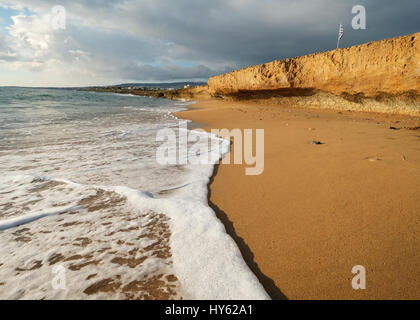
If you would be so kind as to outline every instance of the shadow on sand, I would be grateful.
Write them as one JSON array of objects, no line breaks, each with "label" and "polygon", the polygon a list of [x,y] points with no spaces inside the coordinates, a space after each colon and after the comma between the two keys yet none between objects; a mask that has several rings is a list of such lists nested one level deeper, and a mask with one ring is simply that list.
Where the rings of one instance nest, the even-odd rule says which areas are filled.
[{"label": "shadow on sand", "polygon": [[287,300],[286,296],[276,285],[274,281],[262,273],[257,264],[254,260],[254,255],[249,247],[244,240],[236,234],[234,226],[232,221],[230,221],[226,213],[219,208],[211,200],[211,186],[217,173],[219,168],[219,164],[215,165],[213,174],[210,180],[208,187],[208,197],[209,205],[214,211],[219,220],[223,223],[225,227],[227,232],[233,239],[239,248],[242,256],[250,269],[256,276],[266,291],[270,296],[274,300]]}]

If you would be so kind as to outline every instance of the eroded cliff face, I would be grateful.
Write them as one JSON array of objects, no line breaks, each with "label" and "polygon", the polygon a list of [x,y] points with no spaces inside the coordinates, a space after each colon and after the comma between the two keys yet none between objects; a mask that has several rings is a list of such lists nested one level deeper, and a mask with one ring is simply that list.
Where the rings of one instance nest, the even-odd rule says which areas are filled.
[{"label": "eroded cliff face", "polygon": [[202,86],[176,90],[132,90],[116,88],[94,88],[89,90],[124,93],[179,100],[202,100],[216,97],[221,98],[255,102],[261,104],[271,104],[303,107],[403,114],[420,116],[420,32],[411,35],[369,43],[362,45],[257,65],[210,78],[207,86]]},{"label": "eroded cliff face", "polygon": [[394,94],[414,90],[420,93],[420,32],[412,35],[374,42],[348,48],[277,61],[250,67],[210,78],[209,83],[210,93],[226,95],[248,90],[268,90],[290,88],[311,88],[338,94],[346,92],[352,94],[363,93],[368,96],[375,96],[378,92],[382,92]]},{"label": "eroded cliff face", "polygon": [[295,103],[299,105],[315,107],[332,107],[371,111],[419,114],[420,110],[420,32],[411,35],[369,43],[353,47],[272,62],[246,68],[210,78],[208,83],[209,93],[213,96],[259,99],[263,96],[267,99],[274,99],[281,103]]}]

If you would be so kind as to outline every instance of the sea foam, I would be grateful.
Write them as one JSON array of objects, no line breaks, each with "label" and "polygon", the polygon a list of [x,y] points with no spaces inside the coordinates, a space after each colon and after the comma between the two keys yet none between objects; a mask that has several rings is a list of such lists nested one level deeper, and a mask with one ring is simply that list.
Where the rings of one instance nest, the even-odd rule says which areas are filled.
[{"label": "sea foam", "polygon": [[[203,165],[161,166],[156,163],[156,131],[165,128],[176,128],[179,121],[172,113],[184,109],[189,102],[175,103],[163,100],[105,94],[91,94],[65,90],[47,92],[55,101],[19,101],[19,111],[6,104],[10,119],[5,112],[0,122],[9,123],[18,118],[19,126],[3,127],[0,142],[0,170],[5,173],[0,179],[0,204],[2,211],[0,218],[0,283],[4,282],[0,297],[8,299],[26,298],[41,299],[124,299],[131,298],[238,299],[270,299],[264,289],[243,259],[237,246],[208,204],[208,184],[216,162]],[[67,289],[62,291],[51,289],[52,267],[62,264],[67,271]],[[222,150],[221,156],[229,151],[229,142],[208,133],[197,133],[206,135]],[[36,107],[43,107],[43,114],[31,112]],[[25,119],[28,113],[40,118]],[[72,103],[72,108],[60,107]]]}]

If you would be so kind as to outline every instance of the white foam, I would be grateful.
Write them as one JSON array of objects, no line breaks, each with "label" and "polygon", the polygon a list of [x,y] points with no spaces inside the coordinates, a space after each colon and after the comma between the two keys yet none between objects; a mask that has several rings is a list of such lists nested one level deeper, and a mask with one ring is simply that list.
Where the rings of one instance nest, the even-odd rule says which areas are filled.
[{"label": "white foam", "polygon": [[174,264],[185,291],[189,293],[189,298],[196,299],[219,299],[223,300],[236,299],[269,299],[268,295],[256,277],[250,270],[243,259],[241,253],[231,237],[227,234],[225,228],[214,212],[208,205],[208,184],[216,163],[230,150],[230,141],[210,133],[195,131],[193,134],[209,136],[212,141],[217,140],[219,144],[218,150],[208,150],[212,153],[216,152],[217,157],[208,157],[215,162],[205,165],[189,165],[190,170],[188,182],[183,188],[179,189],[173,199],[144,199],[140,201],[138,195],[125,189],[115,190],[126,195],[129,200],[139,205],[156,206],[171,217],[172,225],[171,247],[174,253]]},{"label": "white foam", "polygon": [[68,207],[63,209],[51,211],[50,212],[38,213],[31,213],[21,216],[14,218],[2,220],[0,222],[0,231],[8,229],[28,223],[32,222],[45,217],[49,216],[58,215],[63,213],[67,213],[81,209],[81,207],[79,206],[71,206],[73,207]]},{"label": "white foam", "polygon": [[[256,277],[249,269],[242,257],[238,248],[231,237],[227,235],[225,228],[205,201],[192,200],[190,194],[184,190],[186,197],[178,195],[176,199],[155,199],[143,196],[137,192],[123,187],[119,187],[114,190],[127,197],[132,204],[144,210],[150,209],[167,214],[171,219],[171,229],[172,233],[170,242],[173,254],[174,267],[177,275],[183,287],[183,294],[186,299],[246,300],[269,299],[269,297]],[[201,183],[192,183],[187,187],[191,190],[197,188],[202,191],[207,188],[205,181]]]},{"label": "white foam", "polygon": [[[140,274],[152,274],[164,269],[167,274],[173,272],[179,280],[179,295],[186,299],[270,299],[261,284],[244,261],[237,246],[208,204],[208,184],[214,169],[214,163],[225,153],[229,151],[230,142],[209,133],[196,132],[197,135],[207,135],[215,144],[215,148],[210,150],[212,162],[208,164],[160,167],[156,162],[156,131],[165,127],[176,127],[179,119],[170,114],[179,110],[190,102],[178,103],[178,106],[138,107],[139,112],[85,120],[55,125],[30,127],[32,136],[28,141],[18,138],[11,150],[0,151],[0,171],[9,173],[0,177],[0,204],[3,208],[0,223],[0,249],[1,255],[17,265],[28,258],[43,261],[43,265],[31,279],[23,275],[15,276],[13,268],[8,269],[2,266],[1,278],[16,277],[16,281],[27,284],[23,298],[42,298],[41,292],[27,292],[28,288],[44,288],[48,272],[48,256],[42,257],[36,252],[45,242],[50,254],[64,250],[69,254],[74,254],[74,248],[61,240],[55,229],[61,219],[71,222],[73,218],[81,219],[91,226],[73,226],[63,234],[68,238],[75,234],[95,237],[98,246],[108,240],[100,223],[102,212],[88,212],[80,206],[81,201],[96,194],[98,190],[104,190],[128,200],[124,206],[125,218],[135,218],[142,225],[141,213],[151,211],[167,215],[170,219],[170,243],[173,266],[166,262],[153,260],[135,270],[125,270],[122,281],[126,283]],[[82,293],[87,275],[96,272],[109,277],[121,274],[121,270],[115,268],[106,255],[99,258],[107,262],[98,271],[95,266],[88,266],[78,275],[72,273],[70,280],[76,285],[66,293],[56,293],[48,291],[47,298],[87,298]],[[18,245],[13,242],[13,227],[26,223],[34,237],[31,243]],[[122,226],[121,215],[106,219],[113,224],[111,230],[116,231]],[[19,297],[19,291],[9,281],[4,292],[10,292],[10,297]],[[124,240],[135,243],[141,247],[148,246],[130,234],[126,234]],[[50,236],[39,233],[46,228],[54,232]],[[159,195],[162,190],[172,190],[168,195]],[[111,295],[97,295],[93,298],[109,298]],[[113,248],[117,250],[128,251],[128,248]]]},{"label": "white foam", "polygon": [[[13,219],[14,225],[26,224],[15,228],[11,220],[2,222],[3,228],[0,239],[0,299],[127,299],[127,293],[139,299],[152,293],[146,290],[141,291],[122,289],[133,281],[146,281],[155,277],[164,282],[166,275],[174,274],[172,258],[155,254],[161,250],[161,246],[151,249],[155,244],[159,244],[159,231],[165,232],[163,227],[150,239],[150,234],[156,230],[146,227],[158,218],[155,213],[138,209],[127,202],[126,198],[119,195],[107,188],[108,192],[98,187],[82,185],[61,179],[45,178],[41,181],[34,176],[31,185],[45,186],[45,183],[59,182],[48,190],[66,188],[61,198],[54,200],[63,206],[70,199],[76,200],[82,193],[84,201],[90,197],[91,201],[86,203],[87,207],[76,201],[71,202],[67,211],[58,210],[44,215],[26,215]],[[52,282],[55,276],[54,269],[58,266],[63,268],[65,276],[65,288],[61,291],[53,287]],[[101,290],[89,293],[85,290],[107,279],[119,284],[113,291]],[[173,298],[182,297],[182,290],[178,281],[160,285],[160,290],[166,290],[169,286],[177,288]],[[124,262],[118,262],[113,259],[142,259],[135,268]],[[17,184],[27,183],[28,177],[19,176],[12,180]],[[139,196],[147,198],[147,193],[138,192]],[[100,209],[95,208],[99,205]]]}]

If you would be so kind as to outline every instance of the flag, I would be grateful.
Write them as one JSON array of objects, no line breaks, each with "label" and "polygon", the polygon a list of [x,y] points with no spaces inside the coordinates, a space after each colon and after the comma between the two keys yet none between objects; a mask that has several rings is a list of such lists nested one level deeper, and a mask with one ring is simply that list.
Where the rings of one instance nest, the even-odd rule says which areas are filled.
[{"label": "flag", "polygon": [[339,39],[343,39],[342,38],[344,34],[344,28],[342,24],[340,24],[339,31]]}]

